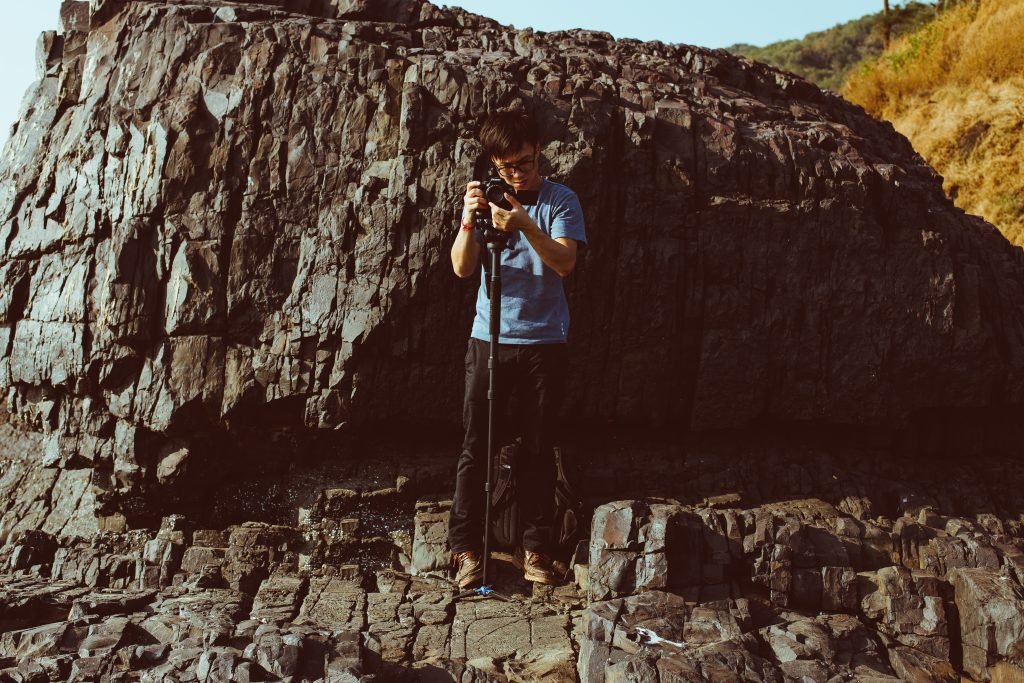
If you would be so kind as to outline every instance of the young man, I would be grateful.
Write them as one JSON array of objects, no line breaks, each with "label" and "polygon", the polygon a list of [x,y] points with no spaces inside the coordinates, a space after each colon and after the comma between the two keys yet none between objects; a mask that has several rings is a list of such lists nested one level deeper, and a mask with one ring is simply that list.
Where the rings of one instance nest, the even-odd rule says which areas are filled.
[{"label": "young man", "polygon": [[[494,227],[507,235],[508,241],[501,253],[502,297],[495,402],[500,417],[510,393],[515,389],[521,408],[516,424],[499,426],[499,434],[521,436],[518,486],[525,579],[546,584],[558,583],[549,558],[555,478],[551,433],[566,376],[569,312],[562,281],[575,268],[578,243],[586,243],[583,216],[577,196],[566,187],[539,175],[539,130],[534,120],[520,113],[503,112],[491,116],[480,131],[480,141],[499,174],[518,193],[536,194],[536,202],[525,206],[508,194],[509,211],[487,202],[479,181],[468,182],[463,201],[462,225],[451,251],[453,269],[460,278],[472,277],[481,261],[482,241],[474,227],[476,212],[490,208]],[[466,360],[466,387],[463,416],[465,431],[449,525],[449,541],[460,587],[470,587],[481,582],[488,420],[488,365],[490,334],[490,306],[483,272]]]}]

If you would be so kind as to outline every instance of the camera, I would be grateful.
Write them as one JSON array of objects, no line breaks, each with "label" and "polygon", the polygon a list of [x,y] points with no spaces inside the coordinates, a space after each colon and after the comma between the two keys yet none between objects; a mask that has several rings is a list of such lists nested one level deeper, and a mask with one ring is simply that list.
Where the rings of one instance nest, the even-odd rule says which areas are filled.
[{"label": "camera", "polygon": [[[511,210],[512,206],[505,197],[506,193],[513,196],[517,195],[515,189],[496,174],[493,174],[481,183],[486,201],[506,210]],[[508,238],[506,234],[494,227],[490,207],[476,211],[476,226],[487,243],[504,244]]]},{"label": "camera", "polygon": [[512,196],[516,195],[516,190],[499,176],[495,174],[490,177],[482,183],[486,200],[505,210],[510,210],[513,206],[503,197],[506,193]]}]

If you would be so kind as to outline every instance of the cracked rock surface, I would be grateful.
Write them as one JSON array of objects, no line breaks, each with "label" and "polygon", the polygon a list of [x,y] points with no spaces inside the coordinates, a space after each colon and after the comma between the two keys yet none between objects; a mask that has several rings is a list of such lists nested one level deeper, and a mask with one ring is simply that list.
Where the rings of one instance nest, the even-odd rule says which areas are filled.
[{"label": "cracked rock surface", "polygon": [[[940,179],[887,123],[788,74],[711,49],[623,40],[592,31],[536,33],[419,0],[65,0],[56,30],[40,36],[37,74],[0,162],[0,681],[312,681],[674,683],[681,681],[1009,681],[1024,677],[1024,469],[1019,454],[1024,374],[1024,255],[982,220],[958,212],[942,194]],[[580,488],[575,527],[556,557],[567,581],[554,589],[524,584],[512,548],[498,548],[492,582],[509,600],[454,597],[445,542],[462,388],[460,377],[476,282],[457,282],[447,260],[464,183],[487,172],[475,136],[487,113],[510,106],[532,111],[541,123],[543,172],[581,195],[590,242],[566,287],[574,311],[564,450]]]},{"label": "cracked rock surface", "polygon": [[[504,599],[456,598],[454,586],[438,574],[323,566],[314,571],[299,571],[297,561],[274,564],[267,555],[257,563],[265,576],[253,589],[230,587],[223,576],[240,573],[229,556],[193,572],[172,561],[168,579],[146,588],[154,564],[143,549],[121,558],[134,560],[118,582],[99,573],[81,578],[62,578],[56,562],[19,568],[14,554],[0,580],[0,681],[71,681],[110,676],[123,680],[184,680],[528,681],[535,680],[602,682],[632,680],[649,682],[733,680],[738,671],[746,681],[1003,680],[1024,670],[1020,647],[1024,616],[1024,592],[1018,574],[1022,543],[1020,521],[1001,535],[990,535],[968,520],[929,512],[926,526],[937,523],[996,551],[964,556],[962,565],[944,572],[898,554],[900,521],[875,520],[894,541],[887,565],[873,569],[844,557],[806,554],[799,531],[814,529],[821,545],[857,545],[835,522],[853,518],[819,500],[745,509],[703,510],[694,526],[704,533],[669,537],[674,553],[707,558],[716,546],[722,515],[737,518],[737,552],[705,566],[728,583],[639,587],[610,599],[593,598],[595,585],[608,585],[607,564],[592,566],[559,588],[528,588],[508,554],[496,553],[491,576]],[[834,573],[851,578],[849,602],[808,606],[800,571],[816,576]],[[642,501],[622,501],[597,507],[591,549],[605,547],[608,535],[598,530],[626,506],[644,510]],[[619,548],[638,569],[646,563],[644,545]],[[653,512],[669,506],[681,518],[694,510],[682,504],[651,504]],[[180,520],[165,520],[164,527],[148,545]],[[107,553],[99,552],[98,565],[111,566]],[[639,523],[643,533],[657,520],[653,517]],[[760,574],[767,560],[771,574],[766,581]],[[98,536],[90,543],[95,550],[107,539]]]},{"label": "cracked rock surface", "polygon": [[[949,462],[929,479],[899,480],[901,467],[883,459],[869,468],[877,478],[862,496],[832,494],[831,500],[764,486],[775,497],[754,501],[754,492],[722,493],[734,465],[763,480],[788,468],[798,486],[829,492],[828,482],[851,477],[840,469],[817,473],[815,463],[752,457],[720,469],[696,457],[715,496],[681,486],[679,498],[602,500],[594,477],[593,516],[575,554],[556,557],[567,579],[558,587],[532,587],[523,580],[514,555],[499,547],[490,566],[490,583],[506,599],[458,597],[444,570],[447,500],[389,498],[388,489],[325,488],[291,525],[249,521],[221,529],[201,527],[180,514],[164,518],[159,528],[58,535],[34,529],[11,529],[0,556],[0,681],[76,681],[90,679],[212,681],[287,680],[440,682],[579,681],[583,683],[708,681],[1004,681],[1024,673],[1024,515],[1018,507],[999,507],[970,493],[979,483]],[[372,527],[348,518],[339,544],[337,515],[352,514],[353,500],[390,499],[398,508],[388,548]],[[1016,489],[1024,480],[1020,467],[1006,465],[1005,484]],[[19,431],[0,424],[0,435],[16,443]],[[4,500],[18,500],[19,492],[5,488]]]},{"label": "cracked rock surface", "polygon": [[888,124],[794,77],[716,50],[625,40],[590,31],[539,33],[417,0],[219,2],[215,0],[66,0],[57,30],[40,38],[38,73],[0,161],[0,385],[14,419],[45,434],[44,459],[70,497],[91,494],[107,527],[144,524],[205,501],[243,465],[278,475],[289,454],[321,449],[326,435],[378,432],[380,423],[407,423],[427,432],[458,421],[463,356],[474,287],[451,276],[447,255],[454,234],[452,213],[467,181],[485,172],[475,134],[487,113],[506,106],[530,109],[542,123],[544,172],[576,189],[585,208],[590,246],[567,284],[573,311],[571,382],[564,411],[581,427],[637,426],[669,446],[685,433],[742,440],[752,432],[894,449],[909,455],[989,451],[1020,440],[1014,411],[1024,392],[1024,257],[990,226],[955,209],[942,194],[939,179]]}]

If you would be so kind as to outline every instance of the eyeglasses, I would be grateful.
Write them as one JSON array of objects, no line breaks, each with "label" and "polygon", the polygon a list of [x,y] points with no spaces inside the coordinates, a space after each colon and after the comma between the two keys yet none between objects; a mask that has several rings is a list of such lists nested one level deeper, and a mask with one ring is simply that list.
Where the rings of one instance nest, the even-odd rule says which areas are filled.
[{"label": "eyeglasses", "polygon": [[525,174],[532,170],[536,162],[536,156],[511,164],[495,165],[497,172],[503,177],[512,177],[514,173]]}]

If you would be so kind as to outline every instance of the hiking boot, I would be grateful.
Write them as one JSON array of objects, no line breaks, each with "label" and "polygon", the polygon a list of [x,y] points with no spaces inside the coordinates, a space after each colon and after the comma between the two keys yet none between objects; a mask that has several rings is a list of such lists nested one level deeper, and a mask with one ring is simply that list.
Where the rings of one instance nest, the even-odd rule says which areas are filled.
[{"label": "hiking boot", "polygon": [[466,551],[459,553],[453,553],[452,562],[457,571],[456,578],[459,587],[463,589],[472,587],[480,583],[483,577],[483,566],[480,554],[474,551]]},{"label": "hiking boot", "polygon": [[524,579],[531,582],[549,585],[557,585],[561,583],[552,566],[552,562],[551,558],[544,554],[526,550],[523,562],[524,575]]}]

